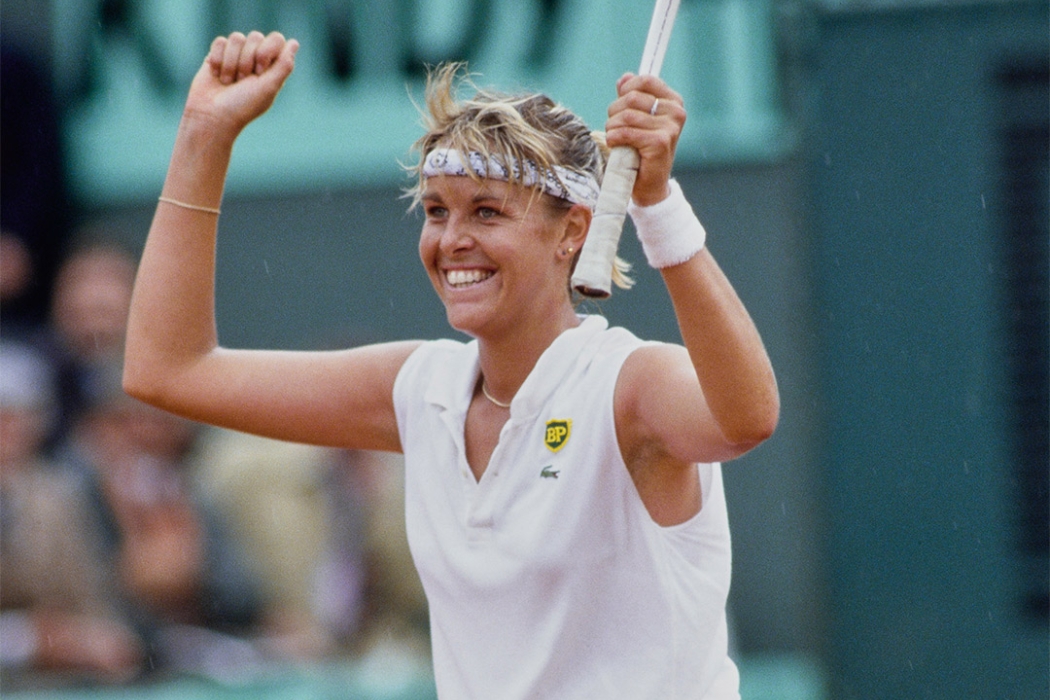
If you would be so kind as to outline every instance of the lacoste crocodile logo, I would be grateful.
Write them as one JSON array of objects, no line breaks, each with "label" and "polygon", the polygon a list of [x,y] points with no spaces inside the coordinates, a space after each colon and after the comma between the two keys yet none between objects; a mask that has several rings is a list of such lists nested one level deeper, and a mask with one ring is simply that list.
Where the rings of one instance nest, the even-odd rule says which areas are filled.
[{"label": "lacoste crocodile logo", "polygon": [[542,469],[540,474],[541,478],[550,478],[557,479],[559,475],[560,471],[553,468],[553,465],[548,465]]}]

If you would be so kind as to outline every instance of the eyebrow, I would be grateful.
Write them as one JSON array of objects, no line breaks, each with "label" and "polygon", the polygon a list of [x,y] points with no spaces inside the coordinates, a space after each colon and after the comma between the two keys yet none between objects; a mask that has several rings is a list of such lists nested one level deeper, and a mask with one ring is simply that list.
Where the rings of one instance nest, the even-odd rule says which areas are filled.
[{"label": "eyebrow", "polygon": [[[481,189],[471,198],[471,203],[475,204],[486,201],[495,200],[502,202],[507,202],[508,196],[500,196],[485,189]],[[444,200],[439,193],[433,191],[427,190],[420,197],[421,201],[436,202],[441,202]]]}]

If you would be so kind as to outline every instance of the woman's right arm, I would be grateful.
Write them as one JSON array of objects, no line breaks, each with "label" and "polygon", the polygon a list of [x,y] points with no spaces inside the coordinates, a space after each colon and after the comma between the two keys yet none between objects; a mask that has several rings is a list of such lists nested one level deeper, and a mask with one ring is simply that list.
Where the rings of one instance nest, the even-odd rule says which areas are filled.
[{"label": "woman's right arm", "polygon": [[298,43],[275,32],[265,36],[256,32],[217,38],[191,86],[162,193],[163,201],[159,202],[141,259],[130,311],[125,352],[124,385],[128,394],[164,409],[198,421],[284,440],[352,448],[400,450],[391,392],[397,372],[417,343],[407,342],[377,345],[336,352],[298,352],[231,350],[218,347],[214,305],[214,285],[217,214],[199,208],[219,209],[234,141],[245,126],[268,109],[293,68]]}]

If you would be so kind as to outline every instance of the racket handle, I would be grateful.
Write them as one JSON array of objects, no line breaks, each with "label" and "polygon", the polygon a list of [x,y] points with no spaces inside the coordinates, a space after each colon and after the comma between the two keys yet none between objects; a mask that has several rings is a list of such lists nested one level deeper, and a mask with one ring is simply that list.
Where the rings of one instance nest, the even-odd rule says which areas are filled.
[{"label": "racket handle", "polygon": [[580,253],[572,279],[572,285],[582,295],[594,298],[608,298],[611,294],[612,272],[617,250],[640,161],[637,151],[627,146],[621,146],[611,150],[587,239]]},{"label": "racket handle", "polygon": [[[584,296],[595,298],[608,298],[611,294],[612,276],[618,245],[640,162],[637,152],[629,147],[612,148],[606,167],[590,230],[577,262],[571,282],[574,289]],[[659,75],[679,6],[681,0],[656,0],[638,74]]]}]

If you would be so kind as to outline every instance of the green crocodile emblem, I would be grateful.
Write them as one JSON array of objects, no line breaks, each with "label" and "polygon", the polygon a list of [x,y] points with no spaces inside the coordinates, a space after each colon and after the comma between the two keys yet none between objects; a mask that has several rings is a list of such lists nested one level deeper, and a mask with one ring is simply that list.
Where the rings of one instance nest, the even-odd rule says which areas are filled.
[{"label": "green crocodile emblem", "polygon": [[557,479],[560,472],[560,470],[553,469],[553,465],[548,465],[542,469],[540,474],[541,478],[550,478]]}]

